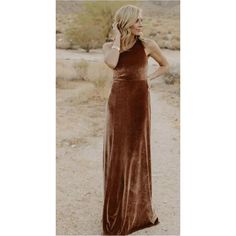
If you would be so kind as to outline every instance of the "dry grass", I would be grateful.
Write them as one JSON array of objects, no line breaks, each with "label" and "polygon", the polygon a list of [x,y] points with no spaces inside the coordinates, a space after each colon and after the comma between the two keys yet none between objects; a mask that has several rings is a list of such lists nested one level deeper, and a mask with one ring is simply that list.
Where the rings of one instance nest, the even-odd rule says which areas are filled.
[{"label": "dry grass", "polygon": [[106,99],[108,95],[109,90],[112,80],[112,70],[107,67],[104,63],[91,63],[88,69],[88,80],[94,83],[98,91],[99,96],[103,99]]},{"label": "dry grass", "polygon": [[74,63],[70,60],[66,61],[62,60],[57,60],[56,65],[56,75],[57,79],[61,79],[68,80],[76,79],[77,78],[77,74],[75,69],[74,67]]},{"label": "dry grass", "polygon": [[81,59],[79,63],[74,63],[74,70],[75,70],[77,75],[77,79],[88,80],[87,77],[88,77],[87,73],[88,75],[88,70],[89,62],[83,59]]},{"label": "dry grass", "polygon": [[94,97],[98,97],[97,92],[97,90],[93,84],[89,82],[83,81],[73,81],[60,79],[58,80],[57,81],[57,102],[58,104],[63,103],[67,104],[69,106],[75,106],[84,102],[86,102],[90,99]]},{"label": "dry grass", "polygon": [[144,22],[144,35],[147,37],[153,38],[158,44],[161,48],[165,48],[175,50],[179,50],[180,48],[180,36],[179,38],[180,30],[179,19],[177,18],[172,19],[174,18],[166,19],[165,17],[159,18],[161,19],[157,18],[147,17]]},{"label": "dry grass", "polygon": [[164,78],[165,83],[168,84],[172,84],[178,82],[179,84],[180,80],[180,68],[178,63],[174,64],[172,64],[168,73],[167,73],[163,76]]},{"label": "dry grass", "polygon": [[[78,62],[74,62],[60,61],[57,62],[57,76],[56,85],[58,89],[75,89],[81,86],[81,82],[84,81],[87,85],[80,89],[77,96],[76,103],[80,101],[82,102],[91,97],[91,94],[96,96],[103,100],[107,98],[108,96],[112,80],[112,70],[107,67],[104,63],[96,62],[89,62],[83,59]],[[81,92],[84,95],[80,96]]]}]

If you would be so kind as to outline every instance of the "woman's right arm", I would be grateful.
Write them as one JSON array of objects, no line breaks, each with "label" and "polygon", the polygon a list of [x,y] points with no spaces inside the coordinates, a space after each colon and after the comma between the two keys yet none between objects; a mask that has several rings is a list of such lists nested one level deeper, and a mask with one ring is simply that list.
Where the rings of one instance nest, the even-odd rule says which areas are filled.
[{"label": "woman's right arm", "polygon": [[103,45],[104,61],[110,68],[114,69],[116,66],[118,62],[120,53],[120,40],[121,36],[119,32],[116,30],[118,30],[115,26],[116,34],[115,41],[106,43]]}]

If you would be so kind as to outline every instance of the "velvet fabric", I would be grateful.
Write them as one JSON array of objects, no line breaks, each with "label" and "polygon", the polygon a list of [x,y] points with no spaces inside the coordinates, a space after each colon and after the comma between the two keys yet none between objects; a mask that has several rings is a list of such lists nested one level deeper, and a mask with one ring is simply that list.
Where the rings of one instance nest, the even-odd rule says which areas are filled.
[{"label": "velvet fabric", "polygon": [[133,47],[127,51],[121,52],[118,63],[114,70],[112,85],[106,105],[106,113],[105,129],[103,143],[103,162],[104,184],[104,197],[102,223],[103,227],[103,235],[126,235],[138,230],[155,225],[160,223],[156,213],[152,205],[152,187],[151,164],[151,152],[150,139],[151,117],[150,100],[149,87],[147,81],[147,69],[148,59],[145,53],[143,44],[140,39],[137,39]]}]

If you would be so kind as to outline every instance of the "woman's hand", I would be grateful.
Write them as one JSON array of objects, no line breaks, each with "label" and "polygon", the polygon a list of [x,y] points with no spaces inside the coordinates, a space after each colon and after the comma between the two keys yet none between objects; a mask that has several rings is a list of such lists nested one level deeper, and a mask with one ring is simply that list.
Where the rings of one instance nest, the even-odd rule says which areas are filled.
[{"label": "woman's hand", "polygon": [[112,28],[114,32],[115,35],[117,36],[121,36],[121,34],[117,26],[117,23],[113,23]]},{"label": "woman's hand", "polygon": [[148,48],[149,54],[159,65],[158,69],[152,73],[148,75],[149,81],[158,77],[168,72],[170,67],[169,63],[166,58],[163,54],[158,44],[152,39],[146,39],[146,45],[145,43],[147,50]]}]

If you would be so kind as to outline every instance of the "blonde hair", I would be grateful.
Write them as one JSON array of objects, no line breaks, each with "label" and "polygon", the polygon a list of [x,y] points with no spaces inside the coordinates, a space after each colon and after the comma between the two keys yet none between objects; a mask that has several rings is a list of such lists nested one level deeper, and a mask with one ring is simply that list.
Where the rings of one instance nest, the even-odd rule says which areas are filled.
[{"label": "blonde hair", "polygon": [[[117,23],[117,28],[120,30],[121,34],[121,47],[122,49],[126,49],[131,42],[131,33],[132,35],[130,28],[135,23],[138,18],[140,12],[142,12],[142,9],[136,6],[132,5],[126,5],[124,6],[123,6],[116,11],[114,19],[114,23]],[[143,40],[142,36],[138,36],[136,37],[142,40]]]}]

